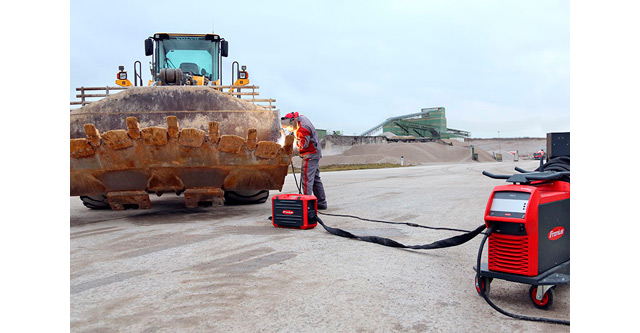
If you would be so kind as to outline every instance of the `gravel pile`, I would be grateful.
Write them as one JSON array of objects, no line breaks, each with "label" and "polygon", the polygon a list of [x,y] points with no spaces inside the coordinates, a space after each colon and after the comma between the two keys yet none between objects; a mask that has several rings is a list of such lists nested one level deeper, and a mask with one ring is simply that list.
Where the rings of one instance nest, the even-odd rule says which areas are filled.
[{"label": "gravel pile", "polygon": [[[389,163],[400,164],[403,157],[405,165],[421,165],[433,163],[445,163],[468,162],[472,161],[470,146],[463,143],[457,142],[452,145],[434,142],[418,143],[420,142],[406,143],[400,142],[396,143],[358,145],[350,147],[339,154],[331,155],[324,152],[320,164],[324,166],[329,165],[352,164],[372,164]],[[481,149],[476,148],[475,151],[478,155],[478,162],[484,162],[495,161],[489,153]],[[295,157],[294,163],[299,166],[299,158]]]}]

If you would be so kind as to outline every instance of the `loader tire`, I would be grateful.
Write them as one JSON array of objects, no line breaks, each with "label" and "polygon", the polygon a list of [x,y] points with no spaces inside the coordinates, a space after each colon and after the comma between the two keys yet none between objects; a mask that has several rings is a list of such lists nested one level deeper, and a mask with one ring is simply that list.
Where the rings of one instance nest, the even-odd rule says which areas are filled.
[{"label": "loader tire", "polygon": [[184,85],[183,78],[183,71],[179,68],[177,68],[175,74],[175,84],[178,85]]},{"label": "loader tire", "polygon": [[163,85],[167,85],[166,69],[162,68],[164,69],[161,69],[159,74],[160,84]]},{"label": "loader tire", "polygon": [[98,209],[96,210],[105,209],[111,209],[110,204],[108,203],[106,195],[99,195],[97,196],[80,196],[81,201],[82,201],[84,206],[91,209]]},{"label": "loader tire", "polygon": [[183,85],[183,73],[181,69],[167,68],[161,70],[159,75],[160,77],[161,85]]},{"label": "loader tire", "polygon": [[168,68],[170,69],[166,69],[166,83],[171,84],[175,83],[175,69]]},{"label": "loader tire", "polygon": [[266,202],[269,196],[269,190],[262,190],[260,191],[236,191],[238,192],[230,191],[225,191],[224,193],[225,205],[239,205],[258,204]]}]

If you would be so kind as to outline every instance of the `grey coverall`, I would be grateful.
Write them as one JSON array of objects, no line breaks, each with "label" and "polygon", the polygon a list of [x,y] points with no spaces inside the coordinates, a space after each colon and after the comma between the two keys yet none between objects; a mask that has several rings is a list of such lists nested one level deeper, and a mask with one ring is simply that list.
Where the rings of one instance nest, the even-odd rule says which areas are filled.
[{"label": "grey coverall", "polygon": [[320,175],[319,166],[319,162],[322,155],[318,137],[314,126],[307,117],[300,115],[298,119],[299,124],[298,128],[295,132],[297,143],[302,161],[301,181],[303,194],[309,195],[313,194],[317,199],[318,208],[321,209],[327,208],[326,196]]}]

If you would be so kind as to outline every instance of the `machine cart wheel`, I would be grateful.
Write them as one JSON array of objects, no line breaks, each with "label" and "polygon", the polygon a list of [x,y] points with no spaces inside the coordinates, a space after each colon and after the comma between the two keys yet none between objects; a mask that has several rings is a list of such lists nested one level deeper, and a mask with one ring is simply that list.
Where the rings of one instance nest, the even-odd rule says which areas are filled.
[{"label": "machine cart wheel", "polygon": [[490,290],[490,285],[493,279],[482,276],[481,276],[479,280],[476,276],[475,282],[476,290],[481,296],[483,289],[485,294],[488,294]]},{"label": "machine cart wheel", "polygon": [[529,295],[531,300],[535,307],[540,309],[547,310],[553,303],[553,297],[552,288],[556,286],[542,285],[536,286],[532,285],[529,290]]}]

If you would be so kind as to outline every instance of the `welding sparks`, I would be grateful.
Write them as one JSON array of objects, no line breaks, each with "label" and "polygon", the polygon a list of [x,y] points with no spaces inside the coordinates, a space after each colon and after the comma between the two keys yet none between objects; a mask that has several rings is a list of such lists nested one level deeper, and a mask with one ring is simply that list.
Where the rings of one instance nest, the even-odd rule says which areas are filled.
[{"label": "welding sparks", "polygon": [[[285,129],[284,129],[280,131],[280,136],[277,142],[281,147],[284,147],[286,141],[286,137],[289,136],[293,136],[295,132],[291,132]],[[294,136],[293,144],[295,145],[297,141]]]},{"label": "welding sparks", "polygon": [[280,137],[277,142],[281,147],[283,147],[285,142],[286,135],[287,135],[284,131],[280,131]]}]

